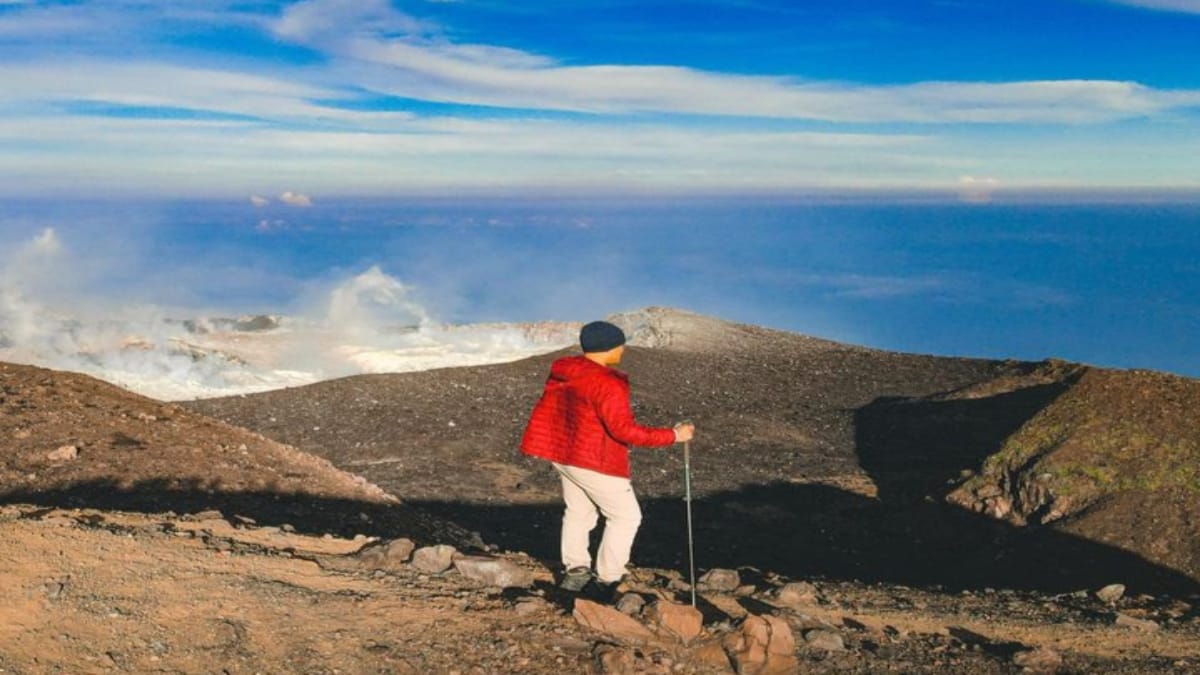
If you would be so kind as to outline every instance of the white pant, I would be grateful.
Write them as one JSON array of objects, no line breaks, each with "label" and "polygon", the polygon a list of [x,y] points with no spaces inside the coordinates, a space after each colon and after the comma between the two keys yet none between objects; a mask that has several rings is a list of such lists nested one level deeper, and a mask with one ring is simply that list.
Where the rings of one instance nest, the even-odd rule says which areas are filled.
[{"label": "white pant", "polygon": [[561,543],[562,560],[566,569],[583,566],[590,568],[589,534],[598,522],[598,510],[605,518],[605,527],[596,562],[596,575],[599,581],[606,583],[618,582],[626,572],[634,539],[641,521],[641,511],[629,479],[612,476],[581,468],[554,463],[554,467],[561,476],[565,511],[562,524]]}]

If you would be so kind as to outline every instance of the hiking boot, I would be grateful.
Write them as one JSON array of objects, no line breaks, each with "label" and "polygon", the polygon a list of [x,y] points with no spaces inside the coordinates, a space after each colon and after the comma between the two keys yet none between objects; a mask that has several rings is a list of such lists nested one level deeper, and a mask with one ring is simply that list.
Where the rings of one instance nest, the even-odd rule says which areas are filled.
[{"label": "hiking boot", "polygon": [[570,592],[581,592],[592,580],[592,575],[591,571],[588,567],[578,566],[570,569],[566,571],[559,585],[560,589]]},{"label": "hiking boot", "polygon": [[630,588],[625,577],[620,580],[612,582],[604,582],[597,579],[593,579],[591,584],[587,586],[583,594],[588,599],[602,604],[611,605],[615,605],[622,595],[630,591]]}]

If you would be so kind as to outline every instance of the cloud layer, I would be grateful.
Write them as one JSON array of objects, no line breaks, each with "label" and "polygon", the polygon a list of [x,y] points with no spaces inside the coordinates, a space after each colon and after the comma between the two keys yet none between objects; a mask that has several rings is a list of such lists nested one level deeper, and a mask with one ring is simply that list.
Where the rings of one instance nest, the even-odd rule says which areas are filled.
[{"label": "cloud layer", "polygon": [[[196,194],[252,194],[419,191],[433,189],[582,188],[785,189],[801,187],[936,188],[958,193],[962,176],[993,176],[988,187],[1136,186],[1195,187],[1198,179],[1186,169],[1195,151],[1200,89],[1166,88],[1121,78],[1040,78],[1009,81],[919,80],[887,84],[733,72],[664,63],[616,63],[558,57],[506,46],[504,34],[463,37],[451,27],[401,11],[385,0],[304,0],[275,9],[230,2],[156,3],[123,0],[62,5],[7,4],[0,15],[0,171],[10,178],[0,189],[22,194],[60,189],[136,192],[144,186]],[[257,46],[239,50],[236,43],[180,48],[175,33],[198,28]],[[1194,12],[1198,3],[1185,0],[1146,0],[1127,4]],[[287,49],[288,59],[268,56]]]}]

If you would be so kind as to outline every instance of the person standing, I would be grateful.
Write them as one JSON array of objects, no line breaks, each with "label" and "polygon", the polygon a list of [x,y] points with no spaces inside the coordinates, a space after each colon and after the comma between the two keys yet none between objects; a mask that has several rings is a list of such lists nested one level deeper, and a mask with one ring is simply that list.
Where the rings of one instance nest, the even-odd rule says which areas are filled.
[{"label": "person standing", "polygon": [[613,589],[623,578],[642,515],[630,481],[629,447],[664,447],[693,439],[694,425],[682,422],[671,428],[645,427],[636,422],[630,405],[628,376],[616,369],[624,353],[626,337],[618,326],[601,320],[584,325],[580,333],[581,355],[560,358],[553,363],[541,397],[535,406],[521,440],[522,453],[550,461],[560,476],[565,504],[561,534],[561,552],[564,574],[561,588],[580,592],[592,579],[589,536],[601,513],[605,519],[604,532],[596,558],[595,579],[602,586]]}]

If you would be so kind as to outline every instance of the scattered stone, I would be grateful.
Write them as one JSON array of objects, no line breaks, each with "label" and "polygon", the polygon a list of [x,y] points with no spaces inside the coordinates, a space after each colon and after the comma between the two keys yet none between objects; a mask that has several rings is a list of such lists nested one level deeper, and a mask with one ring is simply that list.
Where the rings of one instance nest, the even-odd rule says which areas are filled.
[{"label": "scattered stone", "polygon": [[463,576],[489,586],[503,588],[533,586],[533,573],[506,560],[482,556],[461,556],[454,560],[454,566]]},{"label": "scattered stone", "polygon": [[838,652],[846,650],[844,639],[838,632],[827,629],[812,629],[804,633],[805,642],[811,647],[831,652]]},{"label": "scattered stone", "polygon": [[43,590],[47,598],[51,600],[57,600],[62,597],[66,590],[66,582],[52,581],[43,585]]},{"label": "scattered stone", "polygon": [[736,591],[741,584],[739,573],[735,570],[717,568],[710,570],[701,577],[699,581],[699,585],[708,590],[726,592],[731,592]]},{"label": "scattered stone", "polygon": [[690,652],[690,660],[699,672],[728,672],[732,667],[729,657],[718,641],[710,641],[699,645]]},{"label": "scattered stone", "polygon": [[780,604],[789,607],[795,607],[813,604],[817,598],[817,589],[811,583],[805,582],[791,582],[779,588],[774,595],[774,599]]},{"label": "scattered stone", "polygon": [[1157,632],[1160,628],[1159,624],[1152,620],[1138,618],[1122,613],[1116,613],[1114,621],[1115,625],[1124,627],[1144,632]]},{"label": "scattered stone", "polygon": [[1054,673],[1062,666],[1062,657],[1055,651],[1044,647],[1030,650],[1020,651],[1013,655],[1012,660],[1015,665],[1029,672]]},{"label": "scattered stone", "polygon": [[631,616],[636,616],[641,612],[646,603],[644,598],[639,593],[624,593],[618,600],[615,605],[616,609],[622,613]]},{"label": "scattered stone", "polygon": [[528,616],[542,612],[550,608],[550,604],[546,601],[540,598],[525,598],[518,602],[514,607],[514,612],[519,616]]},{"label": "scattered stone", "polygon": [[593,655],[597,671],[601,673],[623,674],[636,672],[637,657],[631,650],[607,644],[596,645]]},{"label": "scattered stone", "polygon": [[414,552],[411,565],[418,570],[430,574],[439,574],[449,569],[453,563],[453,556],[458,551],[451,545],[436,545],[419,548]]},{"label": "scattered stone", "polygon": [[357,556],[360,564],[367,569],[384,570],[396,570],[409,560],[415,548],[415,544],[408,538],[399,538],[382,545],[370,546],[361,550]]},{"label": "scattered stone", "polygon": [[684,643],[688,643],[700,635],[703,627],[703,616],[699,610],[691,606],[675,603],[660,599],[651,604],[646,611],[646,618],[653,624],[678,638]]},{"label": "scattered stone", "polygon": [[795,640],[790,628],[786,622],[776,617],[750,615],[743,621],[740,631],[728,635],[724,641],[724,647],[729,654],[739,674],[766,675],[783,675],[799,672],[799,664],[795,655]]},{"label": "scattered stone", "polygon": [[574,604],[573,616],[579,624],[615,640],[630,645],[641,645],[654,641],[654,635],[649,629],[636,620],[611,608],[579,597]]},{"label": "scattered stone", "polygon": [[1096,591],[1096,597],[1105,603],[1112,604],[1121,599],[1125,595],[1126,587],[1122,584],[1110,584]]},{"label": "scattered stone", "polygon": [[78,458],[79,452],[78,447],[73,445],[64,445],[53,451],[49,452],[46,456],[49,461],[57,462],[72,461]]}]

